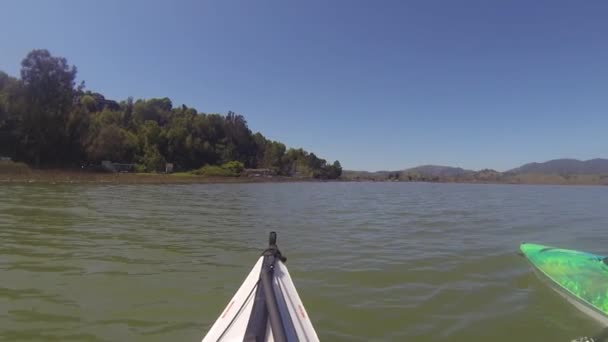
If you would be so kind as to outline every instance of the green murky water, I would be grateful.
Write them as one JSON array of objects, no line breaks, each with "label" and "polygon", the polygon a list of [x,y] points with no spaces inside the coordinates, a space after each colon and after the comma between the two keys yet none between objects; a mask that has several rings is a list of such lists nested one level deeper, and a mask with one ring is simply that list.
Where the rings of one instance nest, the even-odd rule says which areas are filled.
[{"label": "green murky water", "polygon": [[229,300],[264,247],[270,230],[276,230],[292,276],[322,341],[567,341],[577,336],[597,333],[601,328],[574,309],[536,278],[525,261],[516,254],[520,242],[529,241],[608,254],[608,187],[563,187],[535,186],[368,183],[297,183],[289,184],[194,185],[176,186],[93,186],[37,185],[0,187],[0,341],[199,341]]}]

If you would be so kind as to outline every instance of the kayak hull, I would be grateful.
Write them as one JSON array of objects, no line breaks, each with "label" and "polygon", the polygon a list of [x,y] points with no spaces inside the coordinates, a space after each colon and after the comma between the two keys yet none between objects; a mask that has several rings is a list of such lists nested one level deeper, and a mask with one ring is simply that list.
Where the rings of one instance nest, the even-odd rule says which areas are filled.
[{"label": "kayak hull", "polygon": [[603,325],[608,325],[608,266],[604,261],[605,257],[585,252],[557,248],[536,244],[524,243],[520,247],[523,254],[532,265],[537,275],[548,284],[555,291],[582,312]]},{"label": "kayak hull", "polygon": [[[259,279],[264,257],[260,257],[247,277],[202,341],[206,342],[219,341],[243,341],[254,305],[255,294],[259,284]],[[319,341],[314,329],[285,264],[279,260],[277,260],[272,280],[275,295],[279,312],[284,325],[287,341]],[[271,326],[267,323],[266,341],[274,341]]]}]

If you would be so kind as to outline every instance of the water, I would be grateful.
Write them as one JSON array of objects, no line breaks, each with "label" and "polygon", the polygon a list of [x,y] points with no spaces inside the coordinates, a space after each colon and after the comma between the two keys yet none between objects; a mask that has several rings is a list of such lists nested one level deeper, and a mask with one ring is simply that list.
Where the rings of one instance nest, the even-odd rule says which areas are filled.
[{"label": "water", "polygon": [[570,306],[535,277],[526,262],[516,254],[520,241],[530,241],[608,254],[608,187],[578,187],[381,183],[295,183],[285,184],[187,185],[173,186],[100,186],[36,185],[0,187],[0,341],[199,341],[233,295],[266,243],[268,231],[276,230],[293,278],[322,341],[562,341],[599,332],[600,327]]}]

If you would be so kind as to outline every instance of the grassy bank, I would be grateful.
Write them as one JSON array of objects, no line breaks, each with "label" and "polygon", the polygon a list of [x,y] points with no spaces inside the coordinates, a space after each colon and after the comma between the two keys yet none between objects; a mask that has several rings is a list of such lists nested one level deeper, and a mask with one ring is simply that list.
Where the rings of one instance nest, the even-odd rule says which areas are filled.
[{"label": "grassy bank", "polygon": [[244,177],[212,175],[199,175],[187,172],[180,172],[169,174],[145,173],[108,173],[63,169],[45,169],[43,170],[33,169],[24,164],[20,163],[0,161],[0,183],[43,183],[54,184],[59,183],[126,184],[175,184],[218,183],[248,183],[281,182],[298,181],[307,180],[297,178],[276,176],[270,177]]},{"label": "grassy bank", "polygon": [[200,176],[188,174],[153,174],[119,173],[114,174],[104,173],[97,173],[81,172],[61,170],[44,170],[40,171],[36,170],[25,173],[14,174],[0,173],[0,183],[45,183],[50,184],[65,183],[76,184],[84,183],[97,184],[194,184],[199,183],[203,184],[208,183],[252,183],[303,181],[307,179],[298,179],[287,177],[274,177],[270,178],[254,177],[228,177]]}]

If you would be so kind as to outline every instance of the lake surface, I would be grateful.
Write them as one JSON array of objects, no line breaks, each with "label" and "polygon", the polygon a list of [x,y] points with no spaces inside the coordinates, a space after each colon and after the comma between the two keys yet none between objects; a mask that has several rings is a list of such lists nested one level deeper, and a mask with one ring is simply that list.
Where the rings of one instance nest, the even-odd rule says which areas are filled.
[{"label": "lake surface", "polygon": [[200,341],[244,279],[267,242],[268,231],[278,231],[278,245],[287,257],[289,269],[321,341],[562,341],[599,332],[602,328],[572,307],[536,278],[525,260],[517,255],[519,242],[527,241],[608,254],[608,187],[581,187],[399,183],[293,183],[281,184],[90,186],[50,185],[0,185],[0,341]]}]

